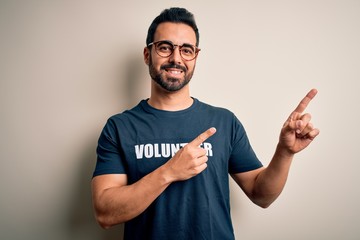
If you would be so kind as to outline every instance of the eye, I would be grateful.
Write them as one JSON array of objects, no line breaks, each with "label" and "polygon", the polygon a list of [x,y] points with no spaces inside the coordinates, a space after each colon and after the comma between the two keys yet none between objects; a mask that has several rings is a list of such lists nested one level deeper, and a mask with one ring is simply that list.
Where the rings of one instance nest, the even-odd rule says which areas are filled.
[{"label": "eye", "polygon": [[190,55],[189,56],[194,54],[194,49],[191,47],[184,46],[181,48],[181,52],[186,55]]},{"label": "eye", "polygon": [[163,52],[171,52],[173,48],[173,46],[172,45],[168,43],[162,42],[161,44],[160,42],[157,46],[157,50]]}]

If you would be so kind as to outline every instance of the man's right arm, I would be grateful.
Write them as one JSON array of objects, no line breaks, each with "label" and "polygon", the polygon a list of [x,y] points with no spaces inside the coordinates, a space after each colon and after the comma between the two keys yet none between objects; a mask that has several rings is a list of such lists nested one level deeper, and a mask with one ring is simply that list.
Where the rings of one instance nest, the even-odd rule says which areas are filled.
[{"label": "man's right arm", "polygon": [[110,228],[111,226],[125,222],[135,217],[144,211],[171,183],[166,177],[164,173],[164,169],[161,167],[147,175],[134,184],[127,185],[127,174],[107,174],[94,177],[92,181],[92,188],[93,202],[97,221],[104,228]]},{"label": "man's right arm", "polygon": [[126,174],[107,174],[94,177],[92,181],[92,190],[93,204],[95,209],[96,219],[103,228],[108,228],[114,225],[122,223],[132,219],[139,215],[173,182],[178,181],[183,181],[189,179],[205,170],[207,166],[207,161],[206,150],[198,146],[216,132],[215,128],[211,128],[201,134],[191,142],[181,149],[166,163],[160,167],[129,186]]}]

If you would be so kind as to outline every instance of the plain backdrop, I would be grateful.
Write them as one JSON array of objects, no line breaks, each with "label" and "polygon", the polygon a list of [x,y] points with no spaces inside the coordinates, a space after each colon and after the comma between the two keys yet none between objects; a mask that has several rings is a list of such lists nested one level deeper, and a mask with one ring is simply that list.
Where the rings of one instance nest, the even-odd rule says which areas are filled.
[{"label": "plain backdrop", "polygon": [[293,163],[287,184],[281,196],[270,208],[264,210],[252,204],[238,187],[231,180],[231,197],[234,228],[237,239],[257,240],[264,239],[285,240],[360,239],[359,137],[360,25],[360,0],[350,0],[204,1],[177,0],[131,1],[40,1],[0,0],[0,7],[0,188],[0,240],[44,239],[60,240],[69,239],[121,239],[123,225],[104,231],[95,221],[91,203],[90,182],[96,159],[95,151],[99,134],[108,117],[133,106],[149,95],[150,78],[142,54],[148,26],[163,9],[173,6],[185,7],[195,14],[200,31],[200,53],[191,86],[191,95],[210,104],[227,108],[234,112],[245,126],[254,149],[266,166],[273,155],[281,126],[293,109],[311,88],[317,88],[319,93],[306,110],[313,115],[313,122],[322,132],[309,148],[297,155]]}]

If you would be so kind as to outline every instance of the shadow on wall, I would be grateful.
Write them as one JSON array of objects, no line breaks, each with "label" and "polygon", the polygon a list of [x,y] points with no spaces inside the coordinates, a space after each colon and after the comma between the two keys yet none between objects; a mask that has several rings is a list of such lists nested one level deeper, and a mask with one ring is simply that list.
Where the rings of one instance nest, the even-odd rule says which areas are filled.
[{"label": "shadow on wall", "polygon": [[81,166],[79,167],[80,171],[78,174],[78,181],[74,184],[76,185],[75,190],[76,190],[73,194],[70,208],[68,226],[70,236],[74,239],[88,239],[121,240],[123,233],[123,225],[116,226],[108,230],[102,229],[96,222],[92,205],[91,192],[91,180],[95,165],[96,159],[96,153],[97,137],[94,137],[88,145],[88,148],[84,152],[80,161]]},{"label": "shadow on wall", "polygon": [[[93,137],[93,138],[86,148],[79,161],[81,165],[78,169],[80,169],[78,180],[75,187],[76,191],[72,196],[73,197],[70,208],[68,225],[69,224],[70,235],[76,239],[90,239],[119,240],[123,239],[124,226],[121,224],[110,229],[106,230],[102,229],[97,223],[94,216],[94,212],[92,207],[91,190],[91,180],[96,161],[96,152],[97,142],[100,132]],[[119,100],[125,109],[119,109],[119,112],[132,107],[138,103],[143,96],[141,93],[144,92],[144,86],[147,86],[148,77],[144,77],[144,63],[142,58],[134,58],[135,54],[132,55],[132,57],[128,58],[126,66],[119,67],[120,70],[124,70],[127,72],[119,73],[118,79],[117,79],[119,87]],[[151,91],[145,87],[146,92],[148,93]]]}]

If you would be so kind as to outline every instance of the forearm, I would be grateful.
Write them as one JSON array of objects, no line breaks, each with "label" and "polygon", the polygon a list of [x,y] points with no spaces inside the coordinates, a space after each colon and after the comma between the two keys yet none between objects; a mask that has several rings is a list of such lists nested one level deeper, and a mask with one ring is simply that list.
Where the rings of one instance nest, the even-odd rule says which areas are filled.
[{"label": "forearm", "polygon": [[94,196],[94,204],[96,212],[96,216],[99,223],[102,227],[107,228],[111,227],[111,226],[125,222],[134,218],[143,212],[171,183],[166,177],[165,170],[162,166],[151,173],[147,175],[135,183],[130,185],[118,186],[110,187],[103,190],[98,196]]},{"label": "forearm", "polygon": [[252,198],[255,203],[264,208],[268,207],[271,203],[275,201],[282,191],[286,183],[291,164],[294,154],[289,153],[281,148],[282,147],[277,146],[275,153],[272,159],[267,168],[260,172],[255,181]]}]

